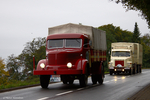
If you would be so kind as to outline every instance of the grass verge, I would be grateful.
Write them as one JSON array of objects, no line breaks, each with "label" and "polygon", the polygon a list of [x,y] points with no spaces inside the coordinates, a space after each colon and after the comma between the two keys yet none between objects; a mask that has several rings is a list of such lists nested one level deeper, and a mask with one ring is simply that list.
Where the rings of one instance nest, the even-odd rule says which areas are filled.
[{"label": "grass verge", "polygon": [[23,81],[13,80],[10,81],[6,84],[1,84],[0,86],[0,90],[5,89],[13,88],[22,86],[26,86],[30,85],[39,84],[40,82],[39,81],[39,77],[35,77],[37,78],[31,78]]}]

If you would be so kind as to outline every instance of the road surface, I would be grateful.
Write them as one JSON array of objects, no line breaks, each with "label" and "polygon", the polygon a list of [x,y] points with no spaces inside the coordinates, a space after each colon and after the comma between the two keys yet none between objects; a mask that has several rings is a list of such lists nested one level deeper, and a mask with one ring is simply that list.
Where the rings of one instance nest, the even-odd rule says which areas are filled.
[{"label": "road surface", "polygon": [[48,89],[43,89],[39,86],[22,89],[16,90],[13,91],[0,93],[0,100],[126,100],[143,88],[150,83],[150,69],[143,69],[141,74],[129,75],[124,74],[118,75],[114,75],[110,76],[109,74],[107,75],[105,75],[105,77],[103,85],[95,84],[97,85],[92,85],[91,78],[89,78],[87,87],[82,88],[80,87],[79,82],[78,80],[75,80],[74,84],[70,85],[63,84],[62,82],[57,83],[53,84],[49,84],[49,85]]}]

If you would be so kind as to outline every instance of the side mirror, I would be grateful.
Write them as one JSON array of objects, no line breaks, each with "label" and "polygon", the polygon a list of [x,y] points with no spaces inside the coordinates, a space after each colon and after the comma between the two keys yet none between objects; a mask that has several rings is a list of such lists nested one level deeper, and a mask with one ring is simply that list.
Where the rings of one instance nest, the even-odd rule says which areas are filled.
[{"label": "side mirror", "polygon": [[110,51],[108,51],[109,56],[110,55]]},{"label": "side mirror", "polygon": [[90,39],[89,44],[91,47],[92,45],[92,41]]}]

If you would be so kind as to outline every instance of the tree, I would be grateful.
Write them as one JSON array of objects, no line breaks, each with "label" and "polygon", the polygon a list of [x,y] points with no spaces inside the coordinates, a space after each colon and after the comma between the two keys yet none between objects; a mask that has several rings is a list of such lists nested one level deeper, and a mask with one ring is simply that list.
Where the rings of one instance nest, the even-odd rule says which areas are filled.
[{"label": "tree", "polygon": [[8,71],[6,71],[4,61],[5,60],[0,57],[0,86],[2,84],[6,85],[4,84],[7,84],[7,80],[9,75]]},{"label": "tree", "polygon": [[34,38],[31,42],[27,42],[25,47],[20,55],[16,57],[16,55],[15,57],[13,53],[11,56],[8,56],[7,62],[6,66],[8,70],[10,75],[9,78],[9,79],[16,80],[24,80],[29,77],[32,76],[33,76],[33,55],[35,55],[36,61],[37,62],[42,59],[46,58],[46,51],[45,53],[46,45],[46,39],[45,37],[43,38]]},{"label": "tree", "polygon": [[46,58],[46,51],[45,53],[46,49],[46,39],[45,37],[43,38],[34,38],[31,42],[27,42],[25,47],[21,54],[20,53],[19,58],[21,61],[23,67],[24,65],[23,76],[25,77],[32,76],[33,74],[33,54],[35,57],[35,61],[37,66],[37,62],[42,59]]},{"label": "tree", "polygon": [[140,43],[140,34],[139,29],[137,23],[138,22],[135,22],[134,33],[133,31],[132,42],[135,43]]},{"label": "tree", "polygon": [[22,68],[20,61],[18,57],[14,56],[14,54],[10,55],[12,56],[8,56],[7,63],[7,65],[6,66],[9,72],[9,76],[10,74],[9,79],[9,80],[13,79],[16,80],[20,80],[21,78],[21,66]]},{"label": "tree", "polygon": [[149,65],[150,61],[150,56],[149,58],[150,52],[150,35],[149,34],[145,34],[141,39],[141,43],[143,47],[143,67],[150,67],[150,63]]},{"label": "tree", "polygon": [[120,1],[123,5],[125,9],[126,8],[128,10],[137,10],[135,11],[139,10],[141,12],[141,16],[145,19],[146,19],[147,22],[150,29],[150,9],[149,11],[150,7],[150,1],[148,0],[110,0],[112,1],[116,1],[116,3],[120,3]]},{"label": "tree", "polygon": [[110,0],[112,1],[116,1],[116,3],[120,3],[120,1],[123,5],[125,9],[126,8],[128,10],[137,10],[135,11],[139,10],[141,12],[141,16],[145,19],[146,19],[149,27],[150,29],[150,9],[149,11],[150,7],[150,0]]}]

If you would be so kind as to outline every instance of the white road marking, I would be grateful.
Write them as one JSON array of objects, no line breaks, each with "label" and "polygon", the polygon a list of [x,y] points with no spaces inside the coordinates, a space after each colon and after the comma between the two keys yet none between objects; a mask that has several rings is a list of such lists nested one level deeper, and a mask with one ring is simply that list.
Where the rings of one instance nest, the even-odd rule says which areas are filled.
[{"label": "white road marking", "polygon": [[66,91],[68,92],[65,92],[61,93],[55,95],[58,96],[66,94],[73,92],[74,91]]},{"label": "white road marking", "polygon": [[48,97],[43,97],[45,98],[36,99],[39,100],[44,100],[50,98]]}]

